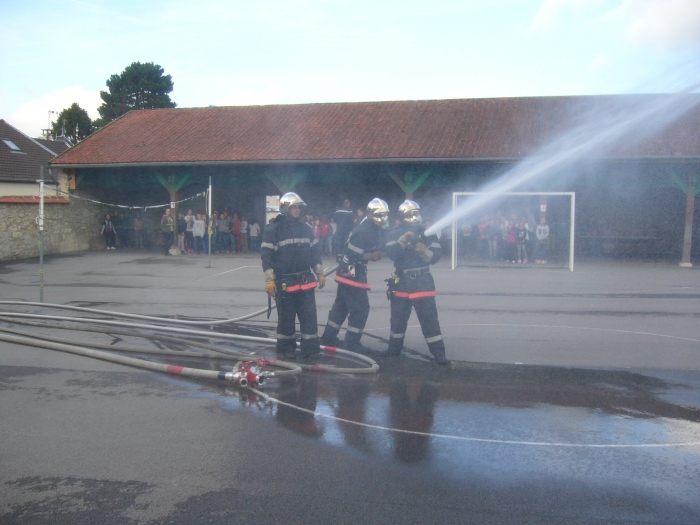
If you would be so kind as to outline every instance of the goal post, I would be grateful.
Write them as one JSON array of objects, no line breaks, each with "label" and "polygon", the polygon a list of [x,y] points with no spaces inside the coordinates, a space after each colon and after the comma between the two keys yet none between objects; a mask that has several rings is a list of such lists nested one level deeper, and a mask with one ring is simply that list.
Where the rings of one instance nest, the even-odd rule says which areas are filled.
[{"label": "goal post", "polygon": [[[458,201],[460,197],[467,197],[480,195],[485,196],[493,196],[492,201],[498,201],[503,197],[568,197],[570,202],[570,212],[568,234],[569,238],[568,257],[568,268],[572,273],[574,269],[574,245],[575,223],[575,192],[511,192],[501,193],[479,192],[453,192],[452,197],[452,208],[453,214],[457,209],[459,204]],[[458,222],[465,217],[461,217],[452,221],[451,230],[451,257],[452,255],[451,267],[453,270],[457,267],[458,259]]]}]

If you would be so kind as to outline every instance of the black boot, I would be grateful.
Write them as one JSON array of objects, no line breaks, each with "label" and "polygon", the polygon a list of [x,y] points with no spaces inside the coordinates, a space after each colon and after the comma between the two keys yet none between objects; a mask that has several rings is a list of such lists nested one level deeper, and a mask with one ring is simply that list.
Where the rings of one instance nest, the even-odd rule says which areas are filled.
[{"label": "black boot", "polygon": [[431,352],[433,353],[435,363],[441,365],[447,365],[450,363],[449,360],[447,360],[444,349],[437,349]]}]

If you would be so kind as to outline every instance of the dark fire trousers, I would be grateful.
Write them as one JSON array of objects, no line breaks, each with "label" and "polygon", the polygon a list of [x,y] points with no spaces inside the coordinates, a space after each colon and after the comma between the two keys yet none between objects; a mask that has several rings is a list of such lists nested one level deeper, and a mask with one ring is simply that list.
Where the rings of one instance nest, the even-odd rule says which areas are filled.
[{"label": "dark fire trousers", "polygon": [[296,316],[299,318],[301,338],[301,353],[306,356],[320,352],[317,322],[317,314],[314,289],[304,291],[292,292],[279,292],[277,299],[278,320],[277,333],[276,351],[285,355],[293,355],[296,350],[295,327]]},{"label": "dark fire trousers", "polygon": [[328,321],[323,336],[323,340],[331,340],[337,336],[342,325],[346,318],[348,318],[348,324],[345,339],[345,344],[354,344],[359,343],[369,314],[370,308],[367,290],[339,283],[337,289],[337,293],[335,301],[329,314]]},{"label": "dark fire trousers", "polygon": [[390,338],[388,355],[398,355],[402,351],[407,326],[412,308],[415,308],[422,332],[432,354],[441,349],[444,353],[445,347],[439,324],[435,297],[426,297],[415,299],[410,299],[392,296],[391,301]]}]

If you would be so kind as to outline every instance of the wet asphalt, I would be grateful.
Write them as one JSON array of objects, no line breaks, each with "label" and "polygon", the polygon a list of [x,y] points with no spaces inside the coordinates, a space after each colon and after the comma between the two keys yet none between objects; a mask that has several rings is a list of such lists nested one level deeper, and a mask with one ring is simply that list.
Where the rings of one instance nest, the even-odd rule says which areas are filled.
[{"label": "wet asphalt", "polygon": [[[474,267],[449,270],[446,262],[435,267],[438,309],[452,366],[445,368],[431,363],[414,315],[410,321],[404,357],[378,359],[378,375],[334,375],[308,372],[296,378],[270,380],[256,392],[221,382],[192,380],[62,353],[0,342],[0,523],[227,523],[238,521],[296,523],[700,523],[700,273],[667,263],[582,261],[575,272],[539,266],[504,268]],[[44,301],[146,314],[185,317],[235,317],[265,306],[259,261],[252,255],[215,256],[209,269],[205,257],[174,257],[121,251],[48,258]],[[36,327],[0,322],[0,327],[74,340],[82,344],[187,349],[186,345],[120,334]],[[370,268],[372,310],[363,343],[379,352],[387,346],[389,310],[382,286],[391,266],[384,260]],[[0,264],[0,300],[38,300],[38,266],[35,260]],[[230,369],[232,361],[143,355],[145,359],[216,370]],[[274,315],[223,330],[264,336],[274,333]],[[319,323],[324,324],[334,296],[335,283],[317,293]],[[272,357],[272,348],[219,342],[224,348],[242,348]],[[39,306],[12,310],[48,314],[66,314]],[[320,364],[339,364],[325,356]]]}]

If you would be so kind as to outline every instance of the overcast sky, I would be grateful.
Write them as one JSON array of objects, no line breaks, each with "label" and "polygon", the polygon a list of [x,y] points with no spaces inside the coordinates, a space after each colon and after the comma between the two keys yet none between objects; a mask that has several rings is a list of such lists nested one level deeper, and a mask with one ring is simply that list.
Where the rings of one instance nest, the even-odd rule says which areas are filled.
[{"label": "overcast sky", "polygon": [[0,52],[0,117],[34,137],[48,125],[49,110],[59,111],[76,101],[95,119],[106,80],[133,62],[156,62],[173,78],[175,88],[170,97],[181,107],[350,101],[604,94],[672,91],[700,72],[700,0],[274,0],[186,1],[0,0],[2,26]]}]

